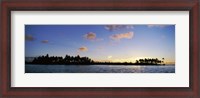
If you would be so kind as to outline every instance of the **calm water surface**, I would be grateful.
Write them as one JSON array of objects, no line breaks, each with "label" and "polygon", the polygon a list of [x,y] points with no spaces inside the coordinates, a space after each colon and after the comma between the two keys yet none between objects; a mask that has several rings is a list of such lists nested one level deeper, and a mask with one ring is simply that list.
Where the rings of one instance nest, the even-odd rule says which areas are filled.
[{"label": "calm water surface", "polygon": [[175,67],[174,65],[158,66],[144,66],[126,65],[40,65],[26,64],[25,67],[25,73],[175,73]]}]

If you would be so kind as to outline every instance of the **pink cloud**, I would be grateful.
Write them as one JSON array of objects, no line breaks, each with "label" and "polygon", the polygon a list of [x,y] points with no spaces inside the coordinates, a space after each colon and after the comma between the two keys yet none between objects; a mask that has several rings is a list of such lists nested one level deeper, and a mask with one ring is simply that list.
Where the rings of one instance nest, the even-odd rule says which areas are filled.
[{"label": "pink cloud", "polygon": [[84,46],[83,46],[79,48],[79,51],[84,52],[88,51],[88,48]]},{"label": "pink cloud", "polygon": [[101,38],[97,38],[96,34],[92,32],[90,32],[86,34],[85,33],[84,38],[86,38],[87,40],[96,41],[101,41],[105,39]]},{"label": "pink cloud", "polygon": [[126,33],[116,34],[110,36],[111,39],[115,40],[119,40],[124,38],[125,39],[129,39],[133,38],[134,34],[134,32],[130,32]]},{"label": "pink cloud", "polygon": [[25,35],[25,40],[30,41],[32,41],[36,39],[31,35]]},{"label": "pink cloud", "polygon": [[50,41],[46,40],[42,40],[41,42],[44,43],[48,43]]},{"label": "pink cloud", "polygon": [[90,32],[86,34],[85,33],[84,37],[89,40],[95,40],[96,38],[96,34],[92,32]]}]

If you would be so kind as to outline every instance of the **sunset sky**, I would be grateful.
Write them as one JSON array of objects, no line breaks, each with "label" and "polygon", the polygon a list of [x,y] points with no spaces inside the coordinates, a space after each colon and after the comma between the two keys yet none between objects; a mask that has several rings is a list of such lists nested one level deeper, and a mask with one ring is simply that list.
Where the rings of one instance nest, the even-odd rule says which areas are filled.
[{"label": "sunset sky", "polygon": [[63,57],[67,54],[73,56],[79,55],[81,56],[86,56],[96,61],[101,61],[122,62],[135,62],[135,60],[142,58],[156,58],[160,59],[165,58],[165,62],[169,62],[174,63],[175,61],[175,25],[25,25],[25,57],[34,57],[48,54],[51,56],[63,56]]}]

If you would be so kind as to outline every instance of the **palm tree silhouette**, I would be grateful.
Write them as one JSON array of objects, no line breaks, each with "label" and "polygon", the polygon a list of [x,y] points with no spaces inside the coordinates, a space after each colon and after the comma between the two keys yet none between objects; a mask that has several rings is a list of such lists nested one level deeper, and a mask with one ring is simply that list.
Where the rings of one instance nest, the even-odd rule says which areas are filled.
[{"label": "palm tree silhouette", "polygon": [[164,65],[164,60],[166,59],[162,58],[163,61],[162,62]]}]

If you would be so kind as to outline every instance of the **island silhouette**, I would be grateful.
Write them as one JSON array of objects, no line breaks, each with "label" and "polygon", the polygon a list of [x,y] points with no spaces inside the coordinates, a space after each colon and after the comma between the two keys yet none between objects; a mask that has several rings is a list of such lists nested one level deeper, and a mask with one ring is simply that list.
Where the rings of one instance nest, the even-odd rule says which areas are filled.
[{"label": "island silhouette", "polygon": [[44,55],[37,57],[33,57],[35,58],[31,61],[25,61],[25,64],[32,64],[49,65],[165,65],[164,60],[164,58],[161,59],[163,60],[159,60],[158,58],[146,58],[137,60],[133,63],[134,62],[103,62],[95,61],[91,59],[88,57],[80,57],[79,55],[75,56],[66,55],[64,58],[60,56],[50,56],[47,54],[45,55]]}]

